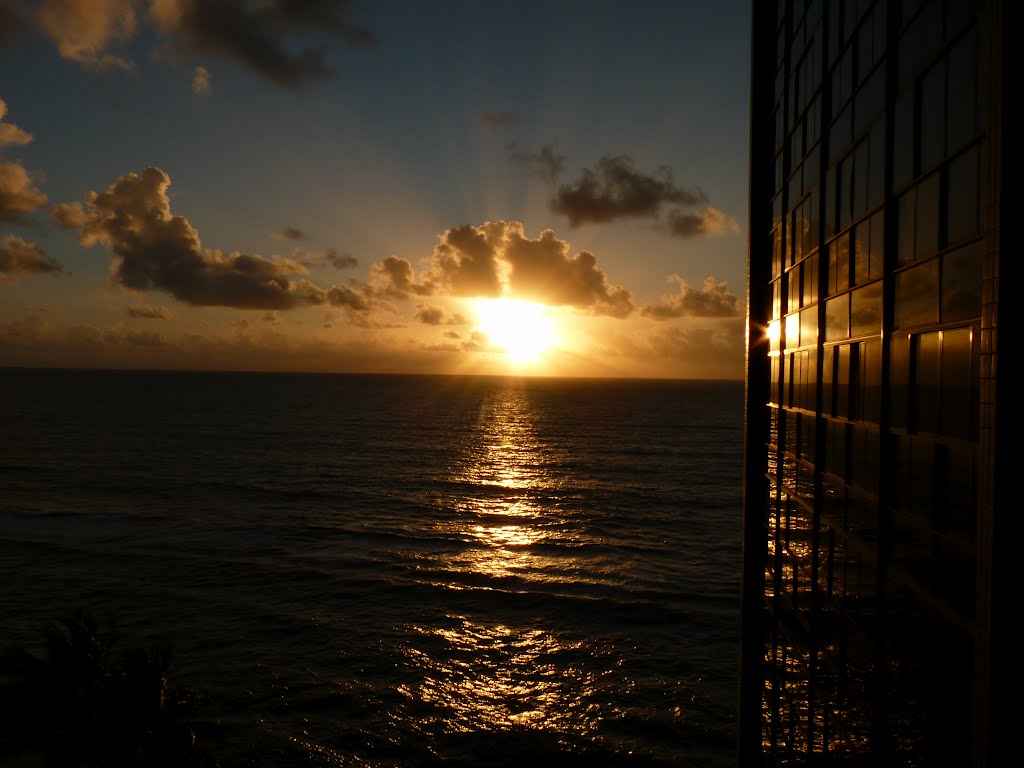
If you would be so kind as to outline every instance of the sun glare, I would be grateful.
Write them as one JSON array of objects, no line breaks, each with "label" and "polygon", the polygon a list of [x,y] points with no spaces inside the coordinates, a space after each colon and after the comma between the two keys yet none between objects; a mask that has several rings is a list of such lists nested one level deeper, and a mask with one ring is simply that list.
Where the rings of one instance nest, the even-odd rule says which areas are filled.
[{"label": "sun glare", "polygon": [[539,303],[504,299],[477,299],[475,307],[480,331],[486,334],[494,346],[503,349],[510,361],[522,363],[535,362],[555,343],[553,325],[546,313],[546,308]]}]

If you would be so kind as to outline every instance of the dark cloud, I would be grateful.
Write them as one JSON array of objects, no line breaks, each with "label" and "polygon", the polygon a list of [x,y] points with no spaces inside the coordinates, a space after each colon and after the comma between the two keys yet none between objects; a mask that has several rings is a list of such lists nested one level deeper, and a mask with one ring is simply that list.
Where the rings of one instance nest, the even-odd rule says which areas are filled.
[{"label": "dark cloud", "polygon": [[460,339],[461,335],[454,331],[450,330],[446,330],[443,334],[445,338],[456,339]]},{"label": "dark cloud", "polygon": [[594,170],[584,169],[575,184],[562,184],[550,204],[553,211],[567,216],[571,225],[576,226],[589,222],[598,223],[630,217],[656,218],[665,204],[696,205],[708,202],[700,188],[683,188],[675,184],[670,168],[662,167],[654,175],[638,170],[630,157],[621,155],[601,157]]},{"label": "dark cloud", "polygon": [[290,46],[294,39],[308,40],[310,35],[324,35],[351,45],[374,43],[374,37],[367,29],[356,22],[349,3],[344,0],[264,0],[257,2],[242,0],[154,0],[150,7],[150,14],[157,27],[172,41],[172,45],[188,53],[217,54],[237,60],[254,73],[273,83],[288,87],[296,87],[311,79],[333,75],[320,50],[308,47],[295,50]]},{"label": "dark cloud", "polygon": [[[8,145],[22,145],[30,143],[33,139],[32,135],[13,123],[8,123],[2,122],[7,110],[7,104],[0,98],[0,147]],[[0,17],[0,24],[4,23],[1,15]]]},{"label": "dark cloud", "polygon": [[[325,290],[302,278],[307,269],[292,259],[267,259],[261,256],[202,248],[198,233],[184,217],[172,214],[166,192],[171,180],[162,170],[150,167],[140,175],[132,173],[120,177],[103,193],[90,192],[85,206],[79,203],[57,205],[52,211],[54,219],[62,226],[77,229],[79,242],[86,246],[101,244],[109,247],[115,256],[111,272],[113,280],[126,288],[142,291],[163,291],[188,304],[199,306],[224,306],[245,309],[277,310],[336,302],[338,294],[350,289],[343,287]],[[346,299],[343,305],[353,307],[355,303]]]},{"label": "dark cloud", "polygon": [[20,9],[5,2],[0,2],[0,47],[4,46],[10,42],[25,23],[24,17]]},{"label": "dark cloud", "polygon": [[428,325],[462,325],[466,323],[465,319],[461,314],[455,313],[449,313],[444,307],[426,304],[419,305],[414,317],[421,322]]},{"label": "dark cloud", "polygon": [[302,230],[294,227],[285,227],[271,234],[274,239],[282,241],[295,241],[304,239],[304,234]]},{"label": "dark cloud", "polygon": [[[335,249],[331,248],[324,251],[307,251],[297,247],[292,254],[292,259],[302,265],[309,268],[320,268],[328,266],[339,270],[351,268],[358,265],[358,259],[348,253],[340,253]],[[279,237],[275,239],[286,239]]]},{"label": "dark cloud", "polygon": [[706,277],[702,289],[697,291],[678,275],[671,275],[668,280],[679,285],[679,294],[667,297],[662,303],[655,305],[645,305],[641,311],[642,315],[658,320],[677,318],[685,316],[712,318],[733,318],[740,317],[743,305],[740,299],[729,291],[727,283],[717,282],[713,276]]},{"label": "dark cloud", "polygon": [[0,163],[0,221],[15,221],[27,214],[44,206],[47,201],[46,195],[36,188],[25,168],[18,161],[8,163]]},{"label": "dark cloud", "polygon": [[482,119],[486,127],[492,132],[496,131],[501,126],[514,123],[517,118],[514,113],[506,111],[500,111],[496,112],[483,112]]},{"label": "dark cloud", "polygon": [[349,253],[339,253],[334,249],[330,249],[325,253],[325,258],[328,263],[335,268],[340,270],[354,267],[358,265],[358,259]]},{"label": "dark cloud", "polygon": [[374,307],[374,302],[365,292],[345,285],[334,286],[326,292],[327,302],[333,306],[343,308],[355,312],[366,312]]},{"label": "dark cloud", "polygon": [[505,145],[506,154],[510,160],[526,169],[533,176],[551,184],[555,183],[558,177],[565,169],[565,156],[560,154],[554,144],[543,146],[538,153],[525,153],[519,150],[516,143],[512,142]]},{"label": "dark cloud", "polygon": [[41,274],[54,274],[61,271],[61,265],[47,257],[43,250],[37,246],[14,235],[6,235],[0,241],[0,283],[11,282],[23,276]]},{"label": "dark cloud", "polygon": [[162,306],[136,305],[128,308],[127,311],[130,317],[145,319],[156,319],[160,320],[171,319],[172,315],[169,310]]},{"label": "dark cloud", "polygon": [[713,207],[707,207],[703,212],[690,213],[677,209],[670,211],[667,217],[668,230],[672,235],[680,237],[703,236],[712,236],[721,235],[727,232],[739,232],[739,227],[734,217],[729,216]]},{"label": "dark cloud", "polygon": [[428,266],[418,280],[411,262],[394,256],[373,267],[376,290],[395,297],[436,295],[495,298],[504,296],[555,305],[571,306],[615,317],[625,317],[634,310],[630,292],[620,286],[611,285],[592,254],[585,251],[570,255],[569,243],[556,237],[552,230],[544,230],[536,240],[525,236],[521,222],[494,221],[478,226],[467,225],[451,228],[440,236]]}]

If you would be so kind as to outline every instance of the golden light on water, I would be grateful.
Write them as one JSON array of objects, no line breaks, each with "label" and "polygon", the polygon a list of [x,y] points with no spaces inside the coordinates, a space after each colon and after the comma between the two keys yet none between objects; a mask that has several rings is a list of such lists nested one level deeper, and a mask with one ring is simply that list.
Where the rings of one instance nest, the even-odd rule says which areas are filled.
[{"label": "golden light on water", "polygon": [[[443,626],[410,626],[413,638],[403,651],[418,673],[416,682],[401,686],[399,692],[410,700],[437,705],[438,711],[450,713],[442,725],[448,733],[501,729],[524,729],[586,737],[597,730],[597,716],[592,700],[597,696],[603,674],[565,667],[565,656],[594,650],[560,637],[535,620],[521,625],[488,609],[482,616],[448,615]],[[467,546],[444,557],[441,572],[453,574],[449,589],[479,591],[472,599],[486,608],[492,592],[497,606],[506,598],[501,594],[528,590],[527,583],[552,586],[572,577],[573,559],[539,553],[536,547],[553,537],[575,537],[558,509],[538,498],[561,484],[550,468],[553,448],[537,433],[533,408],[527,391],[510,388],[490,395],[482,404],[475,429],[460,448],[461,460],[452,467],[452,481],[467,492],[450,501],[460,513],[445,533],[465,541]]]},{"label": "golden light on water", "polygon": [[553,347],[555,340],[555,329],[546,307],[536,303],[502,298],[498,299],[476,299],[475,306],[479,330],[487,335],[493,345],[503,350],[510,361],[520,363],[534,363]]}]

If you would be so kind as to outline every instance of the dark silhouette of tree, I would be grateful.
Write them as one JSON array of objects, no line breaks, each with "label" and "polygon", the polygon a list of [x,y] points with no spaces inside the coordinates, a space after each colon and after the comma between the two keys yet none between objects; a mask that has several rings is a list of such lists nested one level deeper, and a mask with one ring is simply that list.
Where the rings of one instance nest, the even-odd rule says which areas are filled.
[{"label": "dark silhouette of tree", "polygon": [[201,700],[194,692],[169,685],[170,651],[135,646],[115,653],[117,636],[111,627],[102,627],[91,612],[83,610],[46,628],[41,648],[17,647],[0,656],[0,761],[18,759],[27,765],[68,768],[124,768],[140,766],[155,768],[214,768],[218,763],[196,736],[209,726],[194,717]]}]

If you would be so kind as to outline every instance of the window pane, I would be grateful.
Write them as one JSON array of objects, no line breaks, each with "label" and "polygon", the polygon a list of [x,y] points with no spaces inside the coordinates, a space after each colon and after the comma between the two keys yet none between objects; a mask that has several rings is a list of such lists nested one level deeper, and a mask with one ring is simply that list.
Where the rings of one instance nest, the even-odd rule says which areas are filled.
[{"label": "window pane", "polygon": [[911,188],[899,199],[898,220],[899,233],[898,246],[898,256],[897,261],[899,265],[910,264],[915,258],[915,225],[916,203],[916,188]]},{"label": "window pane", "polygon": [[874,280],[882,277],[884,270],[884,213],[880,210],[870,219],[870,236],[869,279]]},{"label": "window pane", "polygon": [[867,222],[863,222],[851,230],[852,244],[851,253],[854,269],[854,285],[863,285],[869,281],[869,251],[869,239],[870,229]]},{"label": "window pane", "polygon": [[861,418],[874,423],[878,423],[881,416],[881,341],[861,342],[859,353],[859,363],[862,395],[861,399],[862,405]]},{"label": "window pane", "polygon": [[894,190],[902,189],[914,179],[914,149],[915,145],[914,122],[914,92],[911,88],[898,100],[895,109],[894,134],[894,161],[893,182]]},{"label": "window pane", "polygon": [[949,82],[948,135],[948,148],[951,153],[973,139],[977,131],[978,96],[977,73],[977,51],[974,30],[954,47],[950,54]]},{"label": "window pane", "polygon": [[830,341],[841,340],[849,337],[849,294],[846,293],[838,297],[828,300],[826,304],[826,340]]},{"label": "window pane", "polygon": [[879,333],[881,329],[882,311],[882,282],[877,282],[852,292],[851,305],[851,336]]},{"label": "window pane", "polygon": [[893,336],[890,346],[890,381],[891,393],[890,416],[892,426],[896,428],[907,428],[907,399],[909,383],[910,363],[910,345],[908,335]]},{"label": "window pane", "polygon": [[919,260],[933,256],[939,251],[939,174],[935,173],[926,180],[920,183],[917,188],[915,234],[915,258]]},{"label": "window pane", "polygon": [[980,241],[944,255],[942,267],[942,295],[941,318],[943,322],[975,319],[981,316],[982,268],[982,249]]},{"label": "window pane", "polygon": [[914,423],[917,431],[924,432],[937,433],[939,426],[939,408],[940,366],[939,362],[940,342],[938,332],[920,334],[916,339],[916,348],[913,363],[913,391]]},{"label": "window pane", "polygon": [[946,105],[945,92],[946,60],[944,58],[925,75],[920,85],[921,115],[921,169],[923,173],[932,169],[943,159],[945,152],[945,127]]},{"label": "window pane", "polygon": [[971,395],[972,367],[971,343],[972,337],[972,330],[969,327],[942,331],[942,422],[942,433],[966,439],[970,436],[971,417],[973,412],[973,399]]},{"label": "window pane", "polygon": [[908,328],[938,322],[938,260],[933,260],[924,264],[896,274],[895,279],[895,328]]},{"label": "window pane", "polygon": [[979,231],[979,147],[975,147],[952,162],[949,167],[948,188],[948,220],[947,243],[954,244],[975,238]]}]

